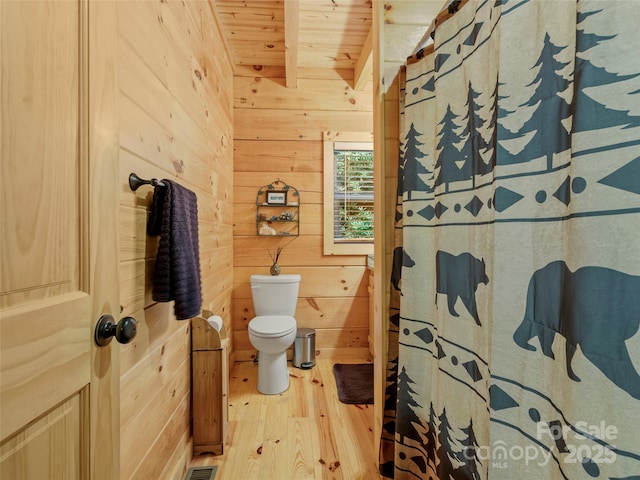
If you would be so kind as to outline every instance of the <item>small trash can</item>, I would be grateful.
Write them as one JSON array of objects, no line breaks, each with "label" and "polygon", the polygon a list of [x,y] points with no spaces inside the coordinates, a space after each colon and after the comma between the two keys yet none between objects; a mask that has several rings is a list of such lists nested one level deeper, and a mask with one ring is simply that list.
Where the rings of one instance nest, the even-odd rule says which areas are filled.
[{"label": "small trash can", "polygon": [[293,366],[303,369],[307,369],[312,368],[315,364],[315,329],[309,328],[299,328],[297,331],[294,343],[293,356]]}]

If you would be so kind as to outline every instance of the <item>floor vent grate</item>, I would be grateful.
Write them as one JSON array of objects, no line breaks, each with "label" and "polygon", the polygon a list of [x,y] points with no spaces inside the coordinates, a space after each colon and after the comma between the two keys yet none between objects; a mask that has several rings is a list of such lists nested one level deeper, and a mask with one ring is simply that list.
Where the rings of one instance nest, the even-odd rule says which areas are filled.
[{"label": "floor vent grate", "polygon": [[205,467],[194,467],[190,468],[185,479],[186,480],[214,480],[217,469],[217,466],[209,466]]}]

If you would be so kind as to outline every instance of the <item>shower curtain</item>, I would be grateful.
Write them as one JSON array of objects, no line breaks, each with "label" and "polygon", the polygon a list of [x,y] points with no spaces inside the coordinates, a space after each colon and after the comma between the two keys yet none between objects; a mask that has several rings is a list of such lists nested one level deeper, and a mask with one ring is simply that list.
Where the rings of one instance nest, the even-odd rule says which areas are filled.
[{"label": "shower curtain", "polygon": [[634,0],[470,0],[452,3],[451,14],[438,20],[432,44],[407,62],[401,109],[401,153],[389,317],[389,351],[380,462],[383,475],[398,479],[577,479],[640,480],[640,137],[640,4]]}]

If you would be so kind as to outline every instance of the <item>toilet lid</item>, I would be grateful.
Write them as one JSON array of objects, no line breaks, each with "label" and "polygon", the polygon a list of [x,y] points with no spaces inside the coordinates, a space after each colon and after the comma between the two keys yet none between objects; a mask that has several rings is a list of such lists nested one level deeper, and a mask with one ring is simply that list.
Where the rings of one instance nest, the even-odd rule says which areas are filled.
[{"label": "toilet lid", "polygon": [[288,333],[296,328],[296,321],[294,317],[286,315],[266,315],[253,318],[250,322],[248,327],[255,336],[266,337],[281,336]]}]

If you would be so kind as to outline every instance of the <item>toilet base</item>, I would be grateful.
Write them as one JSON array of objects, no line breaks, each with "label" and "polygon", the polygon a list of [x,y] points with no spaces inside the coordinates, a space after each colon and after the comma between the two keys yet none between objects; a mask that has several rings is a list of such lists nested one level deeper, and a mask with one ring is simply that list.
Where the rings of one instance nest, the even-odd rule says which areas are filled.
[{"label": "toilet base", "polygon": [[286,349],[285,351],[273,354],[262,352],[258,352],[258,381],[257,388],[260,393],[269,395],[273,395],[281,393],[287,390],[289,386],[289,373],[287,365]]}]

